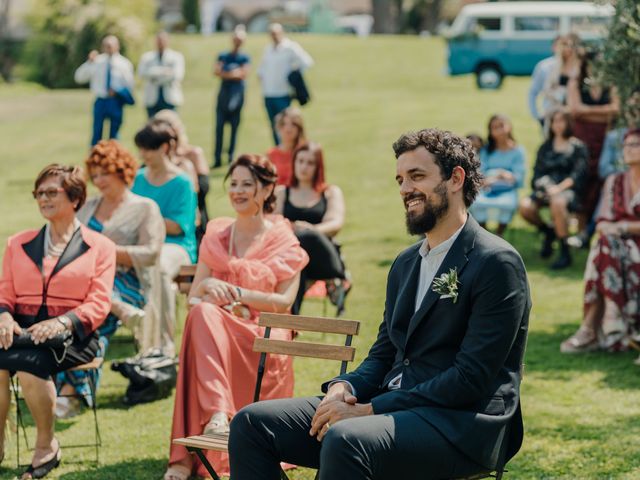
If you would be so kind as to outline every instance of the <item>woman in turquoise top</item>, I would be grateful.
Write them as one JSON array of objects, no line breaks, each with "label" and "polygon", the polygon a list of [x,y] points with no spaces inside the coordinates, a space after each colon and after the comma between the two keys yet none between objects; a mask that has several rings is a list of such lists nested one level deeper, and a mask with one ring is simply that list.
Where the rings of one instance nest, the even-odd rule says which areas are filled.
[{"label": "woman in turquoise top", "polygon": [[498,223],[497,234],[502,236],[517,209],[518,203],[517,190],[523,185],[525,173],[525,152],[523,147],[517,144],[512,134],[512,123],[505,115],[497,114],[490,118],[488,126],[488,138],[487,145],[480,150],[481,171],[484,176],[483,190],[476,199],[470,210],[475,219],[485,228],[492,212],[496,212],[496,219]]},{"label": "woman in turquoise top", "polygon": [[154,200],[158,205],[166,227],[166,239],[160,255],[160,262],[163,291],[163,306],[160,333],[163,353],[169,356],[176,354],[173,340],[175,325],[175,293],[171,287],[171,282],[178,273],[181,266],[195,263],[197,259],[195,232],[196,210],[196,194],[191,181],[171,160],[170,155],[177,141],[177,134],[167,122],[154,122],[148,124],[136,134],[135,141],[145,166],[138,171],[132,189],[134,193]]}]

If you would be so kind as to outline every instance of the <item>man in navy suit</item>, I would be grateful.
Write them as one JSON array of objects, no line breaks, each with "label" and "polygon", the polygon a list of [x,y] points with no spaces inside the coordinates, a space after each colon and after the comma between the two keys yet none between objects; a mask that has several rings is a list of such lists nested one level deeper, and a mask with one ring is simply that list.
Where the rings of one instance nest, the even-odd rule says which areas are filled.
[{"label": "man in navy suit", "polygon": [[393,145],[397,160],[396,177],[405,208],[408,231],[413,234],[425,234],[425,238],[398,255],[388,275],[384,317],[377,338],[364,362],[353,372],[337,377],[321,386],[326,396],[258,402],[242,409],[232,420],[229,444],[232,480],[278,479],[281,461],[320,469],[320,479],[433,479],[461,477],[500,468],[521,448],[523,433],[519,390],[531,303],[525,268],[520,256],[509,244],[481,228],[467,212],[480,187],[479,162],[469,142],[449,132],[427,129],[402,135]]}]

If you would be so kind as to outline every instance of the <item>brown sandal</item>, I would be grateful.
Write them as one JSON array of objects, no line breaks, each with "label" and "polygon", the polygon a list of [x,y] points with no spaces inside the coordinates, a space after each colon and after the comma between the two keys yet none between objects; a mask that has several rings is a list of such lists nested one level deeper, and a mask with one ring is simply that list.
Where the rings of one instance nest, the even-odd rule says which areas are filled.
[{"label": "brown sandal", "polygon": [[560,347],[561,353],[569,354],[591,352],[598,351],[600,347],[597,333],[591,329],[581,326],[576,333],[563,342]]}]

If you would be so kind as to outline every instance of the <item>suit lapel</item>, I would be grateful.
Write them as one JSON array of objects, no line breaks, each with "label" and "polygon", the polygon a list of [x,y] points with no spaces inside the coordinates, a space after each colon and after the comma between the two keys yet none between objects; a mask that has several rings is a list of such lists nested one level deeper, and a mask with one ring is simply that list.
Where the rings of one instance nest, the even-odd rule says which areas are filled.
[{"label": "suit lapel", "polygon": [[[445,257],[434,278],[437,278],[452,269],[457,270],[458,278],[468,262],[468,253],[473,247],[477,230],[479,227],[476,221],[469,215],[465,226]],[[425,295],[419,308],[413,315],[410,320],[406,338],[408,340],[419,324],[426,318],[428,313],[440,296],[430,286]]]},{"label": "suit lapel", "polygon": [[421,257],[416,249],[415,254],[407,259],[404,270],[408,272],[399,291],[392,317],[391,327],[397,326],[404,330],[407,324],[406,319],[410,319],[413,314],[415,307],[415,301],[421,262]]},{"label": "suit lapel", "polygon": [[52,277],[68,264],[69,264],[86,252],[90,247],[84,240],[82,236],[82,228],[77,228],[55,266],[51,274]]},{"label": "suit lapel", "polygon": [[22,247],[27,255],[39,269],[42,273],[42,263],[44,255],[45,231],[45,226],[39,232],[33,239],[28,242],[23,244]]}]

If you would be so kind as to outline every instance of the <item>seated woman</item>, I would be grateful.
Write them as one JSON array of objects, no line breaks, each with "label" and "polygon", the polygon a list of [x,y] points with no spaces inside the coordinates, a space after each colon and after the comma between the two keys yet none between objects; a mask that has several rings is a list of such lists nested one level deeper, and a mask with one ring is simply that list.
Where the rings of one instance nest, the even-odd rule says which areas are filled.
[{"label": "seated woman", "polygon": [[166,236],[160,255],[162,302],[159,308],[161,315],[159,330],[159,337],[163,353],[168,356],[175,356],[174,334],[176,321],[175,316],[175,292],[171,284],[182,266],[196,262],[195,220],[196,208],[196,197],[191,181],[171,160],[170,155],[177,141],[174,130],[165,122],[149,123],[135,135],[135,139],[145,166],[137,172],[131,191],[138,195],[152,199],[158,205],[164,221]]},{"label": "seated woman", "polygon": [[[190,310],[183,334],[171,439],[206,433],[227,431],[229,419],[241,408],[251,402],[259,357],[252,349],[254,338],[263,336],[265,330],[257,325],[259,312],[287,312],[293,302],[298,288],[300,272],[309,260],[295,236],[288,221],[279,216],[266,215],[273,210],[276,169],[266,158],[258,155],[240,155],[230,166],[226,178],[230,177],[229,198],[237,218],[220,218],[210,221],[200,249],[200,256],[189,298]],[[271,355],[265,372],[261,398],[268,399],[288,397],[293,394],[293,371],[290,357]],[[184,480],[193,475],[207,476],[206,469],[181,446],[172,445],[165,480]],[[206,455],[218,473],[228,475],[228,457],[216,451]],[[292,331],[278,330],[271,333],[272,338],[291,338]]]},{"label": "seated woman", "polygon": [[[538,228],[545,236],[540,254],[542,258],[549,258],[553,251],[553,243],[556,238],[560,241],[560,254],[556,261],[551,265],[551,269],[564,269],[571,265],[572,259],[569,247],[567,243],[569,211],[576,212],[582,194],[586,173],[588,152],[583,142],[573,137],[571,114],[562,110],[556,110],[550,115],[549,138],[539,147],[531,184],[533,192],[531,196],[522,199],[520,203],[520,212],[524,219]],[[549,225],[542,220],[538,210],[544,207],[549,207],[553,226]]]},{"label": "seated woman", "polygon": [[470,212],[485,229],[492,210],[497,211],[498,227],[496,233],[502,237],[518,206],[518,199],[517,190],[522,187],[525,173],[525,153],[524,148],[516,143],[512,133],[513,128],[510,120],[504,115],[498,114],[491,117],[488,124],[488,136],[487,143],[480,151],[481,170],[484,176],[484,188],[470,208]]},{"label": "seated woman", "polygon": [[309,263],[302,272],[299,289],[291,313],[298,314],[306,291],[315,280],[328,280],[337,279],[339,283],[329,283],[329,291],[341,311],[344,307],[344,297],[350,288],[350,283],[345,277],[345,269],[338,247],[331,239],[343,228],[345,213],[345,203],[341,189],[335,185],[326,185],[324,177],[324,166],[322,150],[319,145],[311,143],[297,148],[293,155],[293,174],[290,187],[280,186],[276,188],[276,205],[275,212],[281,214],[292,222],[301,245],[309,256]]},{"label": "seated woman", "polygon": [[[52,376],[66,370],[91,361],[100,348],[96,331],[109,313],[116,263],[116,249],[112,241],[80,224],[75,215],[86,199],[86,186],[81,169],[53,164],[44,168],[37,176],[33,193],[41,213],[48,223],[39,230],[30,230],[16,234],[8,239],[0,281],[0,461],[4,456],[5,427],[10,406],[10,376],[17,373],[23,394],[36,426],[36,442],[31,464],[23,474],[21,479],[42,478],[59,465],[61,457],[60,443],[54,437],[54,410],[56,391]],[[65,347],[48,347],[46,341],[60,335],[71,335],[72,343]],[[35,346],[14,345],[17,336],[30,335]]]},{"label": "seated woman", "polygon": [[592,351],[602,348],[610,350],[624,349],[633,341],[640,342],[640,313],[637,302],[640,285],[640,129],[632,129],[625,135],[623,145],[623,159],[630,170],[607,177],[602,191],[596,231],[601,234],[590,250],[585,273],[584,318],[581,326],[575,334],[561,344],[561,353],[574,353]]},{"label": "seated woman", "polygon": [[280,141],[278,145],[269,149],[266,155],[270,161],[276,167],[278,174],[277,185],[289,185],[292,177],[292,156],[295,149],[306,141],[303,119],[300,110],[294,107],[289,107],[275,116],[275,125]]},{"label": "seated woman", "polygon": [[[159,271],[159,256],[165,237],[164,223],[158,207],[153,201],[130,192],[128,188],[133,182],[138,166],[133,156],[115,140],[102,140],[92,148],[85,163],[90,178],[101,194],[89,200],[77,213],[78,219],[92,230],[102,233],[116,244],[116,257],[117,267],[114,284],[111,311],[98,331],[100,346],[99,356],[104,357],[111,337],[115,332],[120,321],[132,329],[140,351],[145,352],[152,348],[159,348],[153,327],[158,325],[159,314],[157,297],[160,286],[157,280]],[[57,418],[67,418],[80,411],[80,397],[90,401],[87,373],[69,371],[58,374],[57,382],[61,396],[57,398],[56,413]],[[79,397],[67,397],[75,393]]]},{"label": "seated woman", "polygon": [[209,174],[210,170],[204,154],[204,150],[201,147],[190,144],[186,132],[186,128],[177,112],[173,110],[164,109],[157,113],[154,118],[166,121],[171,125],[177,136],[177,143],[175,149],[174,155],[181,164],[190,163],[197,177],[197,205],[199,213],[199,218],[198,225],[196,229],[196,237],[198,246],[204,234],[209,218],[206,202],[206,197],[209,191]]}]

